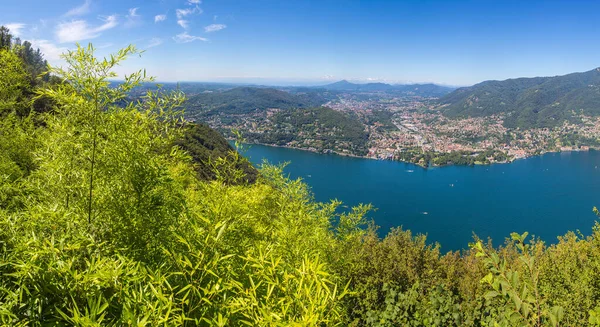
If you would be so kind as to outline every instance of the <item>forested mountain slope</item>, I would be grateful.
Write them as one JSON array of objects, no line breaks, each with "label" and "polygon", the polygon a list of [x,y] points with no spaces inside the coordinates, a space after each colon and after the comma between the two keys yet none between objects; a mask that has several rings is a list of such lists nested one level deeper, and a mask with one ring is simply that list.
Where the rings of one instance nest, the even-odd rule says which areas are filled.
[{"label": "forested mountain slope", "polygon": [[306,108],[320,105],[326,101],[318,97],[305,95],[303,94],[295,95],[287,92],[269,88],[247,87],[240,87],[220,92],[219,91],[202,93],[189,98],[186,104],[189,115],[193,117],[199,114],[205,116],[220,114],[246,114],[271,108],[284,109]]},{"label": "forested mountain slope", "polygon": [[247,139],[269,144],[282,145],[306,143],[306,147],[310,147],[320,152],[334,149],[345,150],[347,154],[364,155],[368,152],[368,135],[362,123],[346,114],[327,107],[312,108],[281,111],[271,117],[269,127],[259,133],[246,133]]},{"label": "forested mountain slope", "polygon": [[[225,168],[219,165],[220,160],[233,159],[236,155],[236,151],[222,135],[207,125],[202,123],[186,123],[182,136],[174,142],[179,146],[190,154],[195,165],[195,169],[202,180],[211,180],[215,179],[217,174],[216,170]],[[239,162],[233,168],[241,170],[244,175],[243,180],[247,182],[255,182],[257,178],[258,172],[249,162]]]},{"label": "forested mountain slope", "polygon": [[445,114],[451,117],[472,117],[487,116],[497,114],[508,114],[505,123],[506,127],[518,127],[523,128],[555,126],[565,120],[572,120],[574,116],[581,113],[595,116],[600,114],[600,68],[593,70],[581,73],[574,73],[562,76],[511,79],[503,81],[487,81],[468,87],[458,89],[440,99]]}]

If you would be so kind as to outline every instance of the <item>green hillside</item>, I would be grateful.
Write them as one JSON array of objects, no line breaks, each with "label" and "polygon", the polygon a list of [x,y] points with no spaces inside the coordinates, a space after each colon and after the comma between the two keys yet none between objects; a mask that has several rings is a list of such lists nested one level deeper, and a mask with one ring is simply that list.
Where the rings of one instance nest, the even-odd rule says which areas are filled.
[{"label": "green hillside", "polygon": [[326,101],[312,94],[301,94],[295,95],[287,92],[269,88],[245,87],[239,87],[233,89],[224,91],[206,92],[190,97],[186,103],[187,113],[190,116],[200,115],[207,116],[218,114],[246,114],[271,108],[284,109],[288,109],[312,107],[320,105]]},{"label": "green hillside", "polygon": [[555,126],[565,120],[573,120],[573,115],[581,113],[595,116],[600,114],[600,68],[582,73],[575,73],[562,76],[511,79],[503,81],[486,81],[470,87],[461,88],[441,98],[440,102],[446,115],[450,117],[474,117],[487,116],[500,113],[509,114],[505,122],[506,127],[518,127],[523,128]]},{"label": "green hillside", "polygon": [[319,108],[299,109],[279,112],[272,119],[272,126],[268,133],[247,133],[248,140],[255,140],[261,143],[269,144],[284,145],[290,142],[297,142],[305,144],[301,147],[312,147],[319,151],[338,149],[346,149],[350,154],[365,155],[368,151],[368,135],[362,123],[346,114],[327,107],[317,107]]},{"label": "green hillside", "polygon": [[[192,158],[194,164],[194,168],[197,173],[199,178],[203,180],[214,180],[217,176],[217,170],[225,168],[219,164],[221,160],[234,159],[236,155],[235,150],[223,136],[219,133],[205,124],[199,123],[187,123],[184,128],[183,135],[174,142],[179,146],[186,151]],[[246,182],[255,182],[259,172],[247,162],[239,162],[232,168],[242,170],[244,177],[241,179]]]}]

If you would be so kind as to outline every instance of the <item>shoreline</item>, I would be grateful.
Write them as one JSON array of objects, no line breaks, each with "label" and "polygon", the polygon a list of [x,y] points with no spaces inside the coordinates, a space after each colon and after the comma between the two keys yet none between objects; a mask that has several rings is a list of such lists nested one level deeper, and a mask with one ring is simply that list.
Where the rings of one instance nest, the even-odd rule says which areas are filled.
[{"label": "shoreline", "polygon": [[[452,164],[448,165],[424,166],[414,162],[391,159],[382,159],[371,157],[342,153],[332,150],[328,150],[329,152],[318,151],[305,148],[293,147],[281,145],[268,144],[256,142],[247,142],[246,145],[258,145],[272,147],[289,149],[305,151],[317,154],[326,155],[332,154],[340,156],[381,161],[392,161],[410,164],[426,169],[431,168],[435,168],[457,166],[484,166],[496,164],[509,164],[517,160],[526,159],[538,156],[541,156],[548,153],[560,153],[579,152],[600,151],[600,147],[589,146],[588,150],[575,149],[563,151],[543,151],[538,154],[531,155],[512,159],[513,160],[502,162],[494,162],[486,164],[462,165]],[[230,141],[234,141],[234,139],[227,139]]]}]

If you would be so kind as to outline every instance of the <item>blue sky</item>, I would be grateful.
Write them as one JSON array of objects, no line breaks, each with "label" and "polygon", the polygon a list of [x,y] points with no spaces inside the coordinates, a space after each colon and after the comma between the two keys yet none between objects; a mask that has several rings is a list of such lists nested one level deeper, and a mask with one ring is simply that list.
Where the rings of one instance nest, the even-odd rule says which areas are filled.
[{"label": "blue sky", "polygon": [[0,13],[0,23],[11,27],[14,33],[40,47],[51,63],[59,64],[58,54],[78,42],[85,44],[92,42],[98,49],[98,55],[105,55],[131,43],[147,50],[142,57],[129,60],[119,69],[122,74],[142,67],[161,81],[197,81],[246,82],[270,84],[321,84],[342,79],[361,81],[381,81],[393,83],[430,82],[452,85],[468,85],[491,79],[502,79],[525,76],[549,76],[589,70],[600,66],[600,1],[485,1],[419,1],[365,0],[361,1],[229,0],[66,0],[57,1],[4,0]]}]

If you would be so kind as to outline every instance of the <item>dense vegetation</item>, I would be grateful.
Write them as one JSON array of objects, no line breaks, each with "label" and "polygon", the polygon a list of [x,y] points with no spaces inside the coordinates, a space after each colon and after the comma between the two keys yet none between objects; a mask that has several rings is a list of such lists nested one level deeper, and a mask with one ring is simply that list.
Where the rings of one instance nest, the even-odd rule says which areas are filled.
[{"label": "dense vegetation", "polygon": [[250,163],[238,160],[237,159],[238,154],[225,138],[222,135],[205,124],[199,123],[186,123],[182,137],[176,140],[175,144],[187,152],[191,157],[199,178],[203,180],[212,180],[216,178],[218,173],[229,168],[227,162],[233,161],[237,164],[231,168],[235,170],[239,170],[243,177],[243,182],[255,182],[258,174],[258,172]]},{"label": "dense vegetation", "polygon": [[47,63],[39,49],[34,49],[29,41],[22,41],[18,38],[14,38],[6,27],[0,25],[0,51],[1,59],[4,64],[0,73],[0,113],[5,110],[14,110],[19,117],[28,115],[31,110],[42,111],[49,110],[50,105],[47,98],[41,97],[34,97],[34,91],[35,87],[53,82],[47,73]]},{"label": "dense vegetation", "polygon": [[322,86],[324,89],[337,91],[356,92],[384,92],[401,96],[439,97],[447,94],[453,91],[455,88],[433,84],[404,84],[406,85],[398,84],[394,85],[383,83],[372,83],[358,84],[349,82],[345,80],[340,81]]},{"label": "dense vegetation", "polygon": [[185,132],[179,109],[184,100],[180,92],[148,92],[142,99],[121,104],[133,87],[146,80],[141,72],[130,75],[116,88],[109,86],[112,68],[137,50],[130,46],[109,59],[97,60],[90,46],[65,54],[67,67],[50,71],[61,83],[37,85],[33,93],[51,99],[52,110],[20,116],[13,107],[27,83],[23,61],[17,61],[12,49],[0,50],[0,78],[3,84],[0,138],[0,324],[8,326],[199,326],[569,326],[600,325],[600,224],[588,238],[571,232],[551,246],[515,233],[500,249],[475,239],[468,251],[441,254],[437,245],[428,245],[424,236],[395,228],[382,240],[365,218],[371,207],[362,205],[342,214],[338,202],[316,203],[304,183],[283,177],[281,168],[264,164],[255,183],[229,183],[244,174],[235,168],[242,156],[226,156],[216,168],[215,181],[198,179],[191,156],[175,144]]},{"label": "dense vegetation", "polygon": [[439,99],[444,106],[445,114],[451,117],[470,117],[487,116],[501,113],[509,114],[505,122],[506,127],[519,127],[524,129],[534,127],[551,127],[561,123],[565,120],[573,120],[575,115],[582,113],[595,116],[600,115],[600,68],[586,72],[569,74],[563,76],[509,79],[504,81],[487,81],[468,87],[459,89]]},{"label": "dense vegetation", "polygon": [[279,112],[271,118],[272,128],[268,132],[258,133],[247,133],[247,139],[267,144],[285,145],[290,142],[308,142],[309,146],[321,151],[345,149],[351,154],[364,155],[368,152],[368,134],[361,122],[343,113],[327,107],[317,107],[319,108],[299,109]]},{"label": "dense vegetation", "polygon": [[369,115],[365,115],[365,122],[367,125],[374,126],[381,131],[397,131],[398,129],[394,123],[392,119],[395,113],[391,111],[385,110],[373,110]]},{"label": "dense vegetation", "polygon": [[420,147],[414,147],[398,153],[395,159],[402,161],[414,163],[424,167],[452,165],[463,165],[490,164],[492,161],[489,159],[493,159],[493,162],[505,162],[512,160],[504,152],[497,150],[490,149],[482,152],[462,151],[440,152],[428,151],[424,152]]}]

